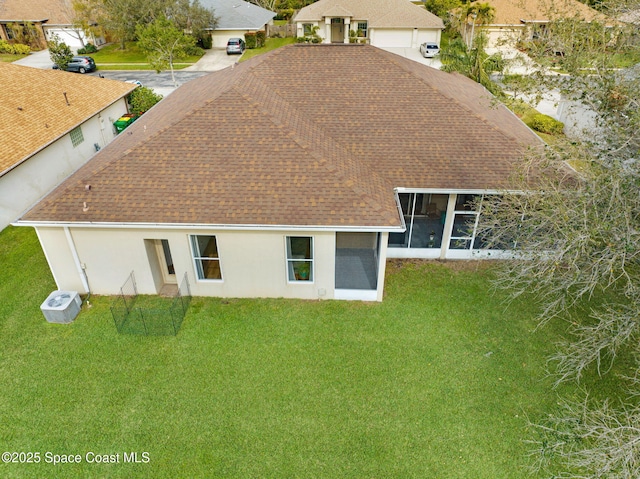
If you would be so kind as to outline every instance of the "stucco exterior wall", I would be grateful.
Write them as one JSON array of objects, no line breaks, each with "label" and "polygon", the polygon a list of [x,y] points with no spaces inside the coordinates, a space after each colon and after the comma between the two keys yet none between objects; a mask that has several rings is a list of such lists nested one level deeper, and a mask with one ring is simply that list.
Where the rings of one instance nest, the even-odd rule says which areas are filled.
[{"label": "stucco exterior wall", "polygon": [[72,145],[70,134],[66,134],[0,178],[0,230],[16,219],[92,157],[96,152],[95,143],[101,148],[105,146],[115,137],[115,131],[112,123],[127,111],[126,101],[121,99],[87,121],[81,125],[84,141],[76,147]]},{"label": "stucco exterior wall", "polygon": [[509,26],[503,27],[482,27],[481,29],[487,36],[488,41],[487,46],[489,48],[497,48],[503,45],[514,47],[518,41],[522,37],[527,33],[525,27]]},{"label": "stucco exterior wall", "polygon": [[83,283],[72,253],[73,248],[69,244],[65,231],[61,228],[37,228],[36,232],[58,289],[61,290],[78,291],[82,294],[86,293]]},{"label": "stucco exterior wall", "polygon": [[[334,297],[335,272],[335,232],[233,231],[158,229],[69,228],[70,242],[63,228],[38,227],[38,234],[59,289],[83,291],[81,273],[74,261],[74,247],[80,264],[83,268],[93,294],[116,294],[130,273],[134,271],[139,294],[158,294],[157,258],[151,257],[153,250],[145,240],[166,239],[169,243],[178,282],[186,272],[193,295],[227,297],[279,297],[313,299],[330,299]],[[314,281],[289,282],[287,278],[286,236],[313,236]],[[189,235],[212,235],[216,237],[223,280],[197,280]]]},{"label": "stucco exterior wall", "polygon": [[[441,29],[393,29],[375,28],[369,27],[368,32],[368,37],[371,45],[382,47],[417,47],[422,43],[428,42],[440,44],[441,34]],[[331,43],[331,22],[296,22],[297,36],[304,37],[304,24],[310,24],[315,27],[319,27],[317,33],[322,39],[322,43]],[[356,20],[344,19],[349,22],[344,27],[357,32],[358,22],[366,22],[366,20]],[[349,42],[348,30],[346,33],[347,37],[346,42]]]}]

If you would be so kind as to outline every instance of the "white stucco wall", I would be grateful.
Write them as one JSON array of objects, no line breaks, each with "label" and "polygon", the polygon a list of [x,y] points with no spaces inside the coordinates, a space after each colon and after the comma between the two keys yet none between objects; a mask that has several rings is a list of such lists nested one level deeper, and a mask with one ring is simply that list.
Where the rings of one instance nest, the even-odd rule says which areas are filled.
[{"label": "white stucco wall", "polygon": [[[441,34],[441,29],[393,29],[375,28],[369,27],[368,32],[369,44],[379,47],[395,47],[416,48],[422,43],[428,42],[440,44]],[[326,19],[330,22],[296,22],[298,37],[304,37],[304,24],[309,24],[319,27],[317,33],[322,39],[324,43],[331,43],[331,26],[330,19]],[[365,20],[354,20],[344,19],[350,22],[344,26],[351,30],[357,31],[358,23],[367,21]],[[349,34],[347,30],[346,42],[349,42]]]},{"label": "white stucco wall", "polygon": [[63,136],[0,178],[0,230],[16,219],[86,162],[96,153],[95,144],[103,148],[116,136],[112,123],[127,111],[126,101],[121,99],[87,121],[81,125],[84,141],[74,148],[69,133]]},{"label": "white stucco wall", "polygon": [[517,42],[525,35],[526,31],[524,27],[512,26],[496,27],[482,27],[481,29],[487,36],[487,48],[498,48],[504,45],[512,47],[515,47]]},{"label": "white stucco wall", "polygon": [[64,230],[61,228],[37,228],[36,232],[58,289],[60,290],[77,291],[84,295],[87,292],[84,286],[72,252],[73,248],[70,246]]},{"label": "white stucco wall", "polygon": [[[38,235],[59,289],[83,291],[81,274],[74,260],[73,247],[79,261],[84,268],[92,294],[116,294],[132,270],[135,274],[139,294],[158,294],[158,287],[153,275],[154,262],[149,256],[149,250],[145,245],[145,240],[156,239],[168,239],[178,282],[187,273],[193,296],[243,297],[279,297],[313,299],[330,299],[334,297],[335,272],[335,232],[238,231],[131,229],[69,228],[72,245],[62,228],[38,227]],[[313,236],[314,268],[313,282],[288,282],[287,275],[285,236]],[[223,280],[197,280],[189,235],[216,235]]]}]

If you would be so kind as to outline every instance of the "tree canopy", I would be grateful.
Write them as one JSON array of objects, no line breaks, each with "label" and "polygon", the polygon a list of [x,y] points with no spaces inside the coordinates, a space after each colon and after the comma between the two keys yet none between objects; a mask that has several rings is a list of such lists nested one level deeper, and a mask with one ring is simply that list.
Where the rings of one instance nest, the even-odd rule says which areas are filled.
[{"label": "tree canopy", "polygon": [[573,478],[594,477],[605,478],[640,477],[640,429],[636,426],[640,413],[640,267],[640,66],[620,69],[617,63],[621,57],[640,58],[638,35],[620,24],[606,27],[597,22],[585,23],[573,18],[557,19],[549,23],[544,35],[533,40],[529,53],[539,67],[531,80],[520,84],[530,98],[549,91],[558,92],[564,101],[585,111],[593,118],[593,125],[579,135],[547,145],[544,151],[530,152],[504,194],[484,198],[479,233],[492,247],[512,250],[516,260],[501,262],[495,285],[508,289],[515,296],[528,296],[540,305],[540,322],[563,321],[568,333],[550,362],[550,371],[559,383],[571,381],[581,382],[588,376],[591,386],[598,388],[599,378],[614,370],[623,372],[616,390],[599,391],[597,400],[587,390],[581,400],[566,400],[547,417],[533,422],[539,438],[532,441],[539,461],[536,465],[555,477]]},{"label": "tree canopy", "polygon": [[162,18],[169,20],[175,27],[193,36],[197,39],[203,35],[206,29],[215,27],[217,20],[212,11],[202,6],[198,0],[74,0],[74,7],[79,22],[85,22],[90,25],[98,25],[120,41],[124,49],[125,41],[137,40],[137,27],[150,24],[156,20]]},{"label": "tree canopy", "polygon": [[142,50],[146,52],[152,66],[159,72],[168,68],[170,69],[173,83],[177,87],[175,78],[173,65],[176,60],[187,57],[189,48],[195,47],[195,39],[188,35],[178,28],[170,21],[164,17],[160,17],[151,23],[146,25],[139,25],[136,30],[136,34],[138,38],[138,45]]}]

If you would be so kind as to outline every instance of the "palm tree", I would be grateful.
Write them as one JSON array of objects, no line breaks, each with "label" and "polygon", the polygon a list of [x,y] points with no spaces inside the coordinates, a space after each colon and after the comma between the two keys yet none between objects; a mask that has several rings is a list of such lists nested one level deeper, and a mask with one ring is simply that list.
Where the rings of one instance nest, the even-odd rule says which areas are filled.
[{"label": "palm tree", "polygon": [[499,92],[499,88],[490,78],[490,74],[494,72],[502,72],[504,69],[504,61],[500,53],[491,55],[486,53],[485,48],[487,41],[486,35],[481,31],[474,40],[472,48],[468,48],[467,44],[459,37],[451,41],[448,46],[441,51],[440,56],[442,63],[441,70],[449,72],[458,72],[481,84],[491,92],[495,94]]},{"label": "palm tree", "polygon": [[495,8],[487,3],[482,3],[474,2],[463,6],[461,11],[462,15],[461,17],[465,26],[471,23],[471,34],[468,40],[468,48],[471,48],[473,44],[474,31],[475,25],[483,25],[491,23],[495,17]]}]

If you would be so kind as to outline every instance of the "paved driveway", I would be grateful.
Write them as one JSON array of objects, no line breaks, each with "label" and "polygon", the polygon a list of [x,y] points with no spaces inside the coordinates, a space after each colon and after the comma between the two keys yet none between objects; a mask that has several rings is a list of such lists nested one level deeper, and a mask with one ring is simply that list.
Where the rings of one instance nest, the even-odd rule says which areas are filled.
[{"label": "paved driveway", "polygon": [[408,58],[417,62],[422,63],[429,66],[433,68],[440,69],[441,65],[442,65],[438,57],[434,58],[424,58],[417,47],[415,48],[388,47],[382,49],[398,55]]},{"label": "paved driveway", "polygon": [[222,48],[213,48],[205,51],[205,53],[197,63],[182,70],[183,71],[215,71],[223,69],[236,63],[240,57],[240,55],[226,55],[226,49]]},{"label": "paved driveway", "polygon": [[33,52],[27,56],[12,63],[19,65],[26,66],[43,69],[51,69],[53,65],[48,50],[43,50],[41,51]]}]

